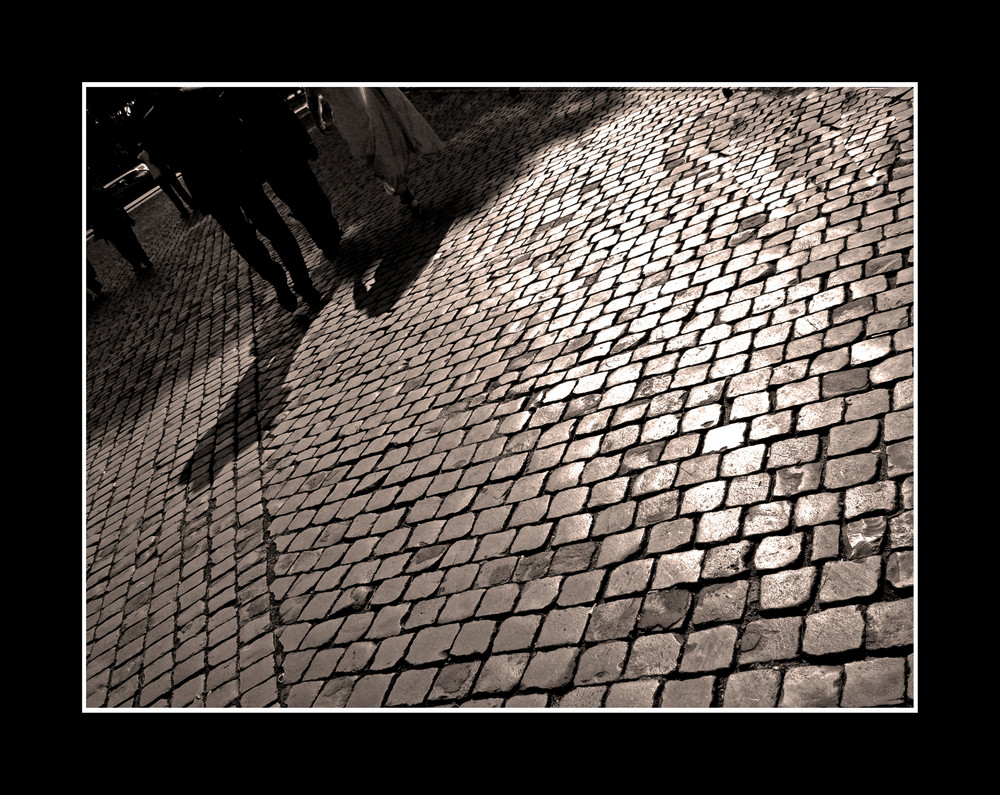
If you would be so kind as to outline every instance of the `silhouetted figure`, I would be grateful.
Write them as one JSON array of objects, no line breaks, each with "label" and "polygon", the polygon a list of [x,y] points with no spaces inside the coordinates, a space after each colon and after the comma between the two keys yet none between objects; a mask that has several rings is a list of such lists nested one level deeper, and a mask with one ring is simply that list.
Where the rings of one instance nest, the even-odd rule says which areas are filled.
[{"label": "silhouetted figure", "polygon": [[306,128],[288,105],[283,90],[268,88],[226,88],[222,95],[223,100],[241,120],[242,145],[247,155],[260,170],[262,180],[269,183],[276,196],[283,201],[302,224],[312,239],[328,258],[333,258],[338,251],[342,232],[332,212],[330,201],[317,179],[309,162],[318,159],[318,152]]},{"label": "silhouetted figure", "polygon": [[113,196],[104,188],[91,184],[88,189],[86,210],[88,226],[92,229],[96,239],[105,239],[130,263],[137,277],[143,277],[153,269],[153,265],[138,239],[133,229],[135,222]]},{"label": "silhouetted figure", "polygon": [[334,125],[346,142],[353,157],[366,163],[388,192],[399,197],[401,202],[417,215],[420,208],[408,185],[407,174],[412,157],[440,151],[445,147],[429,124],[398,88],[328,87],[310,87],[305,89],[310,109],[319,127],[323,119],[315,114],[325,101],[330,107]]},{"label": "silhouetted figure", "polygon": [[88,257],[86,260],[86,289],[88,293],[94,301],[101,297],[103,290],[103,286],[98,277],[96,270]]},{"label": "silhouetted figure", "polygon": [[[163,90],[157,94],[154,107],[146,116],[144,139],[151,156],[168,162],[182,172],[198,206],[216,219],[239,253],[258,274],[273,286],[282,307],[292,313],[297,307],[297,298],[288,285],[286,271],[299,295],[313,308],[321,306],[321,296],[312,283],[301,251],[293,234],[263,189],[259,169],[241,145],[242,133],[239,120],[221,100],[218,89]],[[267,248],[257,235],[258,231],[270,240],[284,267],[273,260]]]},{"label": "silhouetted figure", "polygon": [[173,203],[177,208],[184,220],[189,220],[192,213],[197,212],[197,208],[192,198],[177,177],[176,171],[164,163],[158,163],[152,159],[147,151],[143,149],[137,154],[137,159],[146,165],[154,182]]}]

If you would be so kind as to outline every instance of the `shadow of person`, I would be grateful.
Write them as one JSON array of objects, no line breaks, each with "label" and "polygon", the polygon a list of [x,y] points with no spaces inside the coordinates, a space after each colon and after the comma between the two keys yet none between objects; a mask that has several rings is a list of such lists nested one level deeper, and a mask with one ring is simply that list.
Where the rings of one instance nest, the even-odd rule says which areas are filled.
[{"label": "shadow of person", "polygon": [[457,209],[451,203],[434,206],[425,206],[418,217],[408,218],[395,230],[395,244],[378,253],[377,265],[373,275],[365,276],[372,264],[364,261],[366,250],[356,251],[352,268],[353,278],[353,296],[356,307],[372,317],[391,312],[437,251],[450,230],[457,216]]},{"label": "shadow of person", "polygon": [[268,318],[264,330],[254,338],[253,360],[214,425],[201,435],[190,458],[179,476],[179,482],[196,491],[213,483],[223,470],[252,445],[261,442],[286,404],[293,389],[287,382],[288,373],[298,348],[315,314],[297,314],[290,317],[283,315],[276,318]]}]

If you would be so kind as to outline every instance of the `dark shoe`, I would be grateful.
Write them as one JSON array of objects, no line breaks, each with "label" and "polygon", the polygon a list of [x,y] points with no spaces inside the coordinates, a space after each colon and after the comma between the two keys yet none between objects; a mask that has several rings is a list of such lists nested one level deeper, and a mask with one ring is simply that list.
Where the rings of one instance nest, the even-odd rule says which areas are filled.
[{"label": "dark shoe", "polygon": [[399,194],[400,201],[403,206],[408,209],[412,216],[419,217],[423,214],[423,208],[419,201],[414,197],[411,191],[407,188],[403,192]]},{"label": "dark shoe", "polygon": [[338,228],[336,232],[323,242],[326,244],[320,246],[322,253],[329,259],[333,259],[338,253],[340,248],[340,244],[343,234],[342,230]]},{"label": "dark shoe", "polygon": [[313,310],[319,310],[322,306],[322,296],[312,284],[305,286],[296,286],[296,290],[299,294]]},{"label": "dark shoe", "polygon": [[298,305],[297,300],[294,294],[286,285],[285,287],[281,288],[276,287],[276,294],[280,305],[287,311],[291,313],[295,311]]}]

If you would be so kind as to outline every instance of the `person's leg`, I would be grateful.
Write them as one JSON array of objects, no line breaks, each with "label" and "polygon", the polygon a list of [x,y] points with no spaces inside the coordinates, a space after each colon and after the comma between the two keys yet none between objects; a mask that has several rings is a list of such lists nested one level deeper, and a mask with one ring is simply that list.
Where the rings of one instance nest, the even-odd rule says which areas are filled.
[{"label": "person's leg", "polygon": [[160,187],[161,191],[171,200],[185,220],[190,217],[188,210],[182,202],[180,198],[177,194],[173,186],[168,179],[162,177],[156,180],[156,184]]},{"label": "person's leg", "polygon": [[422,207],[412,193],[404,176],[397,186],[395,192],[399,197],[402,204],[414,215],[420,215],[422,211]]},{"label": "person's leg", "polygon": [[96,270],[88,257],[86,261],[86,289],[87,289],[94,293],[95,297],[100,295],[103,289],[103,285],[99,280]]},{"label": "person's leg", "polygon": [[109,240],[119,252],[132,266],[137,275],[142,275],[153,269],[153,265],[131,227],[127,225],[122,225]]},{"label": "person's leg", "polygon": [[175,193],[185,202],[192,212],[198,212],[199,210],[195,202],[189,193],[179,179],[174,173],[167,173],[164,178],[168,181]]},{"label": "person's leg", "polygon": [[271,243],[292,280],[295,290],[314,308],[320,304],[320,295],[312,283],[308,269],[297,241],[288,226],[260,186],[242,191],[240,201],[251,222]]},{"label": "person's leg", "polygon": [[268,174],[268,180],[276,196],[289,207],[292,213],[303,225],[316,244],[331,259],[338,251],[342,232],[336,219],[333,215],[330,201],[317,180],[313,171],[305,160],[295,162],[291,162],[273,170]]},{"label": "person's leg", "polygon": [[282,307],[291,312],[297,308],[297,300],[288,285],[284,269],[277,263],[273,261],[267,248],[257,235],[256,229],[247,220],[239,206],[235,204],[224,204],[212,208],[211,212],[237,251],[256,273],[273,286]]}]

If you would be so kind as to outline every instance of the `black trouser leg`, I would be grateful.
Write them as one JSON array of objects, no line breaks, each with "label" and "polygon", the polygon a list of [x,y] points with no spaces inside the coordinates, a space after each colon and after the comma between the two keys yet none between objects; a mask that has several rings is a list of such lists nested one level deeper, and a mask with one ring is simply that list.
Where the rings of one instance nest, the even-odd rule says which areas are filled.
[{"label": "black trouser leg", "polygon": [[131,227],[123,225],[109,240],[116,249],[132,266],[137,272],[143,264],[152,264]]},{"label": "black trouser leg", "polygon": [[282,217],[266,195],[261,187],[247,191],[241,198],[241,203],[251,222],[271,243],[292,280],[297,290],[310,290],[312,286],[307,267],[297,241]]},{"label": "black trouser leg", "polygon": [[183,218],[188,218],[189,214],[188,210],[183,203],[173,187],[168,180],[161,178],[155,181],[162,191],[172,202],[176,206]]},{"label": "black trouser leg", "polygon": [[189,193],[180,181],[175,174],[169,174],[165,178],[171,186],[174,191],[188,206],[192,212],[198,211],[198,207]]},{"label": "black trouser leg", "polygon": [[87,259],[86,264],[87,268],[86,273],[86,287],[96,294],[100,294],[102,290],[102,284],[99,280],[96,270],[89,259]]},{"label": "black trouser leg", "polygon": [[338,223],[332,213],[331,204],[308,163],[304,160],[286,164],[281,168],[273,169],[268,175],[268,180],[276,196],[286,205],[305,228],[318,247],[326,253],[331,254],[337,251],[342,233]]},{"label": "black trouser leg", "polygon": [[[247,219],[238,205],[234,203],[216,205],[212,210],[212,213],[240,255],[250,266],[258,274],[274,287],[284,307],[291,294],[284,269],[272,260],[270,253],[258,236],[255,228]],[[291,303],[294,310],[294,296],[291,296]]]}]

